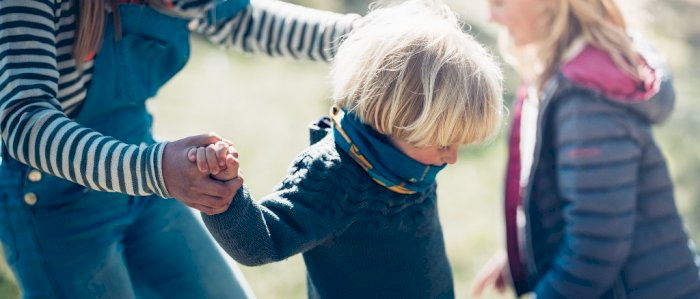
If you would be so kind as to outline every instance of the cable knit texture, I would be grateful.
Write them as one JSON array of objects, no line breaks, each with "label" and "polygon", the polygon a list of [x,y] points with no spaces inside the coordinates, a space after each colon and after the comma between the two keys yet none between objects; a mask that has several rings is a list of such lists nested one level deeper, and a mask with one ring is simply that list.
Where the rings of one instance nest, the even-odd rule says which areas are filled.
[{"label": "cable knit texture", "polygon": [[[251,266],[282,260],[302,252],[307,269],[308,295],[312,298],[454,298],[451,271],[445,250],[443,236],[437,212],[435,185],[421,193],[406,195],[395,193],[375,183],[364,170],[336,145],[331,133],[300,154],[293,163],[287,176],[275,190],[258,202],[253,199],[245,187],[241,188],[227,212],[212,216],[203,215],[206,226],[221,246],[238,262]],[[319,136],[312,131],[312,140]]]}]

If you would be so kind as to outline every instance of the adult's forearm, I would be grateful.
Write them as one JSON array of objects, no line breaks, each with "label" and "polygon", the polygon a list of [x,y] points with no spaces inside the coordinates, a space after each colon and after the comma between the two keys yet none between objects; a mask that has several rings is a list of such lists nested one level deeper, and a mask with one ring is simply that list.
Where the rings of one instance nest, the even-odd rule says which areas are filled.
[{"label": "adult's forearm", "polygon": [[210,23],[204,18],[200,19],[195,31],[206,36],[216,44],[239,49],[253,53],[261,53],[271,56],[286,56],[296,58],[323,61],[329,61],[334,55],[337,47],[343,35],[350,31],[352,24],[360,16],[353,14],[341,14],[309,8],[278,1],[263,0],[253,2],[240,13],[217,24]]}]

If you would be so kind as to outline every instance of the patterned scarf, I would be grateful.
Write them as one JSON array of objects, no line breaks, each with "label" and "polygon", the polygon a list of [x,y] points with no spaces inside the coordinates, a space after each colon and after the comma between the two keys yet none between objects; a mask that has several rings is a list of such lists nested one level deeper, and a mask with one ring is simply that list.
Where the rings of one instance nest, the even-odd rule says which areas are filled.
[{"label": "patterned scarf", "polygon": [[335,106],[331,109],[331,118],[333,122],[335,142],[347,153],[379,184],[394,192],[402,194],[412,194],[425,191],[434,184],[437,173],[444,168],[446,164],[439,166],[425,165],[411,158],[392,145],[387,137],[377,132],[369,126],[362,123],[356,115],[351,112],[347,112]]}]

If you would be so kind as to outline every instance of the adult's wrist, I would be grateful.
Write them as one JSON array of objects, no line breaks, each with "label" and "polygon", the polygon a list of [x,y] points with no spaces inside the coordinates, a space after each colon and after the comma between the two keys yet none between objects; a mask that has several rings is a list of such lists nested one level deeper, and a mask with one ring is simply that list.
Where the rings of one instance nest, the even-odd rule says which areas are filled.
[{"label": "adult's wrist", "polygon": [[154,169],[150,178],[153,186],[155,186],[153,193],[163,198],[171,198],[170,192],[168,190],[166,183],[163,169],[164,165],[163,164],[166,146],[168,145],[168,141],[164,141],[151,145],[153,148],[151,165],[154,165]]}]

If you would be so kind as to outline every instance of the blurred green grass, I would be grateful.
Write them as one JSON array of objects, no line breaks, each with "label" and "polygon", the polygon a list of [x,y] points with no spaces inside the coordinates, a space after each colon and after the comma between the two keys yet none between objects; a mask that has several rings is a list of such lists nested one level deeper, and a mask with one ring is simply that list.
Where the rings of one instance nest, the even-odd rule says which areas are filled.
[{"label": "blurred green grass", "polygon": [[[185,70],[172,80],[149,105],[155,117],[154,131],[158,138],[172,140],[199,133],[214,131],[233,141],[240,153],[243,173],[252,193],[258,198],[266,194],[279,182],[295,155],[308,144],[307,124],[327,113],[330,106],[329,95],[328,65],[321,63],[312,63],[243,54],[233,51],[222,51],[194,37],[192,58]],[[502,199],[501,194],[505,161],[505,133],[489,144],[461,150],[458,164],[446,168],[439,176],[439,207],[448,253],[454,273],[456,298],[470,298],[471,280],[482,265],[503,243]],[[679,208],[684,216],[694,241],[700,241],[700,186],[696,183],[700,175],[700,151],[696,151],[700,140],[696,132],[700,125],[700,88],[695,81],[700,77],[700,37],[700,30],[681,32],[680,18],[668,14],[669,9],[655,9],[660,25],[649,33],[663,56],[667,57],[677,81],[677,107],[669,122],[655,130],[668,159],[676,188]],[[281,262],[257,267],[240,267],[258,298],[306,298],[305,275],[302,259],[298,256]],[[494,43],[495,28],[487,23],[486,1],[452,1],[447,2],[470,22],[473,34],[496,54]],[[0,298],[17,298],[17,289],[5,265],[0,262]],[[305,4],[336,10],[346,9],[343,3],[360,10],[367,2],[351,0],[326,1],[308,0]],[[512,70],[505,65],[508,101],[516,83]],[[665,8],[696,0],[668,0],[664,2],[647,0]],[[506,298],[513,297],[489,293],[482,298]],[[690,9],[689,15],[699,11]]]},{"label": "blurred green grass", "polygon": [[[0,264],[0,298],[8,298],[6,299],[15,298],[19,298],[19,290],[16,284],[15,280],[10,271],[10,270],[3,260]],[[1,249],[0,251],[0,257],[3,257]]]}]

